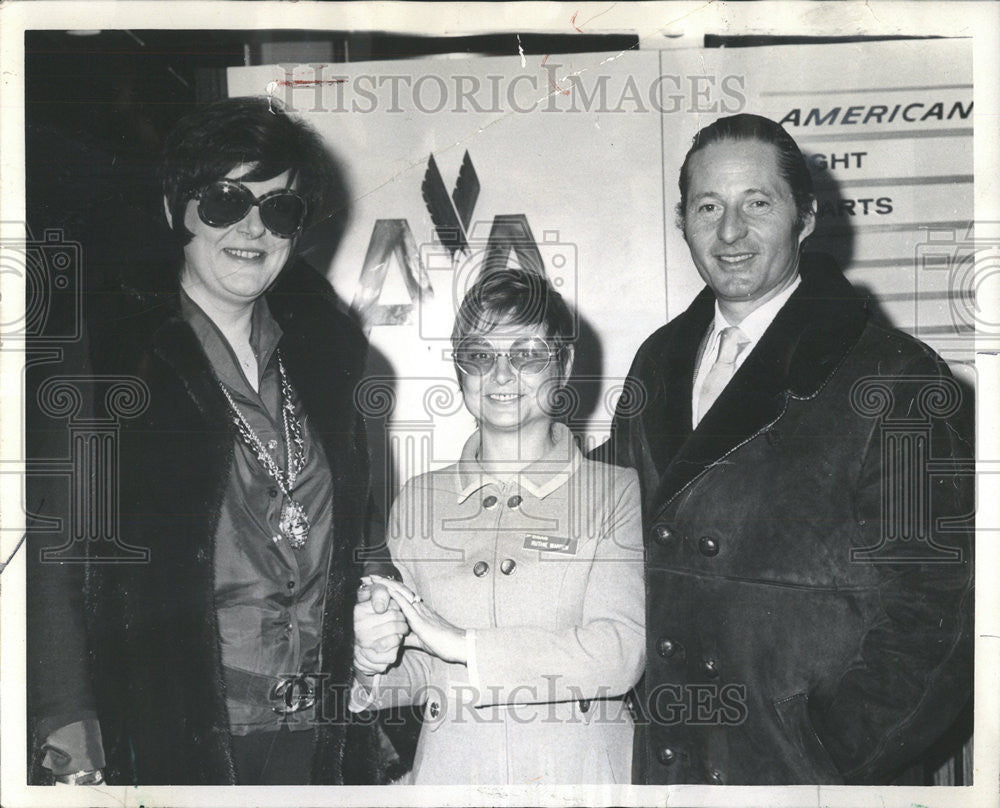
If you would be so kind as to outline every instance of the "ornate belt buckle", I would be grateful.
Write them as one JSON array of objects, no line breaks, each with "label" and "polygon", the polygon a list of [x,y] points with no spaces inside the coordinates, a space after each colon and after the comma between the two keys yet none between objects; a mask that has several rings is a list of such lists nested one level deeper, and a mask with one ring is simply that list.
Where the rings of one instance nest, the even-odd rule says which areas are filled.
[{"label": "ornate belt buckle", "polygon": [[273,700],[279,700],[280,704],[272,706],[272,710],[279,715],[287,715],[311,708],[315,703],[315,690],[311,681],[305,674],[281,678],[272,688],[269,697]]}]

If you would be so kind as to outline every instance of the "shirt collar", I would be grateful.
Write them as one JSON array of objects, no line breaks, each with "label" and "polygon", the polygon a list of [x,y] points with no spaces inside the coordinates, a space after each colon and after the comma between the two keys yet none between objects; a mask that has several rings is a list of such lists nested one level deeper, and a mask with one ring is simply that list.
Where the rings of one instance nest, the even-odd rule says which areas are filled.
[{"label": "shirt collar", "polygon": [[[795,278],[789,287],[748,314],[738,325],[740,330],[752,344],[756,344],[770,325],[779,311],[789,299],[801,282],[801,277],[797,272]],[[718,301],[716,299],[715,308],[715,316],[711,340],[715,339],[721,331],[731,325],[725,318],[721,311]]]},{"label": "shirt collar", "polygon": [[[204,350],[214,371],[221,381],[229,387],[247,396],[253,396],[252,389],[248,386],[231,346],[216,324],[192,298],[181,288],[180,293],[181,314],[191,327]],[[260,297],[255,302],[251,317],[250,345],[258,359],[258,386],[283,334],[281,327],[274,318],[264,297]]]},{"label": "shirt collar", "polygon": [[[543,456],[511,476],[518,486],[539,499],[543,499],[566,483],[579,467],[583,458],[570,429],[562,423],[553,422],[551,434],[553,439],[548,446]],[[480,444],[480,434],[477,429],[466,442],[458,466],[458,502],[463,502],[477,491],[490,484],[504,485],[504,478],[484,469],[477,459],[476,454]]]}]

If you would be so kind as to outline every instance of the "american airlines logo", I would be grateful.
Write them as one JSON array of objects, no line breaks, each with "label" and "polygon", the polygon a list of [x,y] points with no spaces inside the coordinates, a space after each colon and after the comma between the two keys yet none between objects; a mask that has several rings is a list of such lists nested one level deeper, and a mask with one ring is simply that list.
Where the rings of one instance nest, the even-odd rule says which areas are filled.
[{"label": "american airlines logo", "polygon": [[965,106],[960,100],[952,103],[939,101],[928,104],[923,102],[889,105],[876,104],[870,105],[835,106],[827,109],[815,107],[806,111],[798,107],[790,109],[779,122],[782,126],[824,126],[866,124],[887,124],[901,122],[922,122],[930,120],[965,120],[971,117],[974,103],[970,100]]},{"label": "american airlines logo", "polygon": [[[473,217],[480,191],[480,182],[470,155],[465,151],[456,183],[450,194],[433,155],[429,157],[421,187],[422,196],[434,229],[434,238],[444,252],[453,271],[464,261],[473,260],[483,272],[506,268],[512,256],[520,267],[545,274],[545,261],[524,213],[494,215],[485,241],[474,235]],[[414,307],[435,295],[428,268],[407,219],[380,219],[375,222],[352,305],[368,329],[374,326],[414,324]],[[386,304],[380,302],[388,273],[393,265],[399,266],[410,302]]]}]

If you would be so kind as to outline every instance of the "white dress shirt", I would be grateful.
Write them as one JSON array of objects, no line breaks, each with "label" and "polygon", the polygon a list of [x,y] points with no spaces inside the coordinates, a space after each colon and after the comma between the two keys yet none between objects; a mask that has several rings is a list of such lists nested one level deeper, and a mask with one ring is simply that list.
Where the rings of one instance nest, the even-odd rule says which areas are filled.
[{"label": "white dress shirt", "polygon": [[724,316],[716,299],[715,316],[697,367],[692,392],[692,427],[696,428],[700,420],[698,410],[698,405],[705,377],[715,361],[719,351],[719,341],[722,330],[731,326],[737,325],[748,341],[738,355],[735,364],[737,371],[755,347],[780,310],[801,282],[801,277],[797,274],[792,284],[776,296],[754,310],[738,323],[730,323]]}]

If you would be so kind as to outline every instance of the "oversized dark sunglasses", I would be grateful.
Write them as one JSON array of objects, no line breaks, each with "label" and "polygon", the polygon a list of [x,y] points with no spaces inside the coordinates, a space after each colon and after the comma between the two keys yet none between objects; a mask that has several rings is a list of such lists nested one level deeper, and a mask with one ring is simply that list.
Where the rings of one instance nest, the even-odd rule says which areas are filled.
[{"label": "oversized dark sunglasses", "polygon": [[241,221],[255,205],[259,207],[261,220],[265,227],[275,235],[282,238],[292,238],[301,231],[306,217],[307,207],[305,200],[295,191],[288,189],[279,189],[266,193],[258,199],[248,188],[238,181],[225,179],[215,182],[202,189],[194,198],[199,200],[198,210],[199,216],[204,223],[212,227],[226,227]]},{"label": "oversized dark sunglasses", "polygon": [[542,337],[533,336],[515,340],[507,350],[498,350],[489,339],[481,337],[467,338],[461,341],[454,351],[454,360],[460,371],[471,376],[484,376],[490,373],[501,356],[506,357],[513,370],[519,373],[531,375],[543,372],[560,353],[561,348],[551,344]]}]

